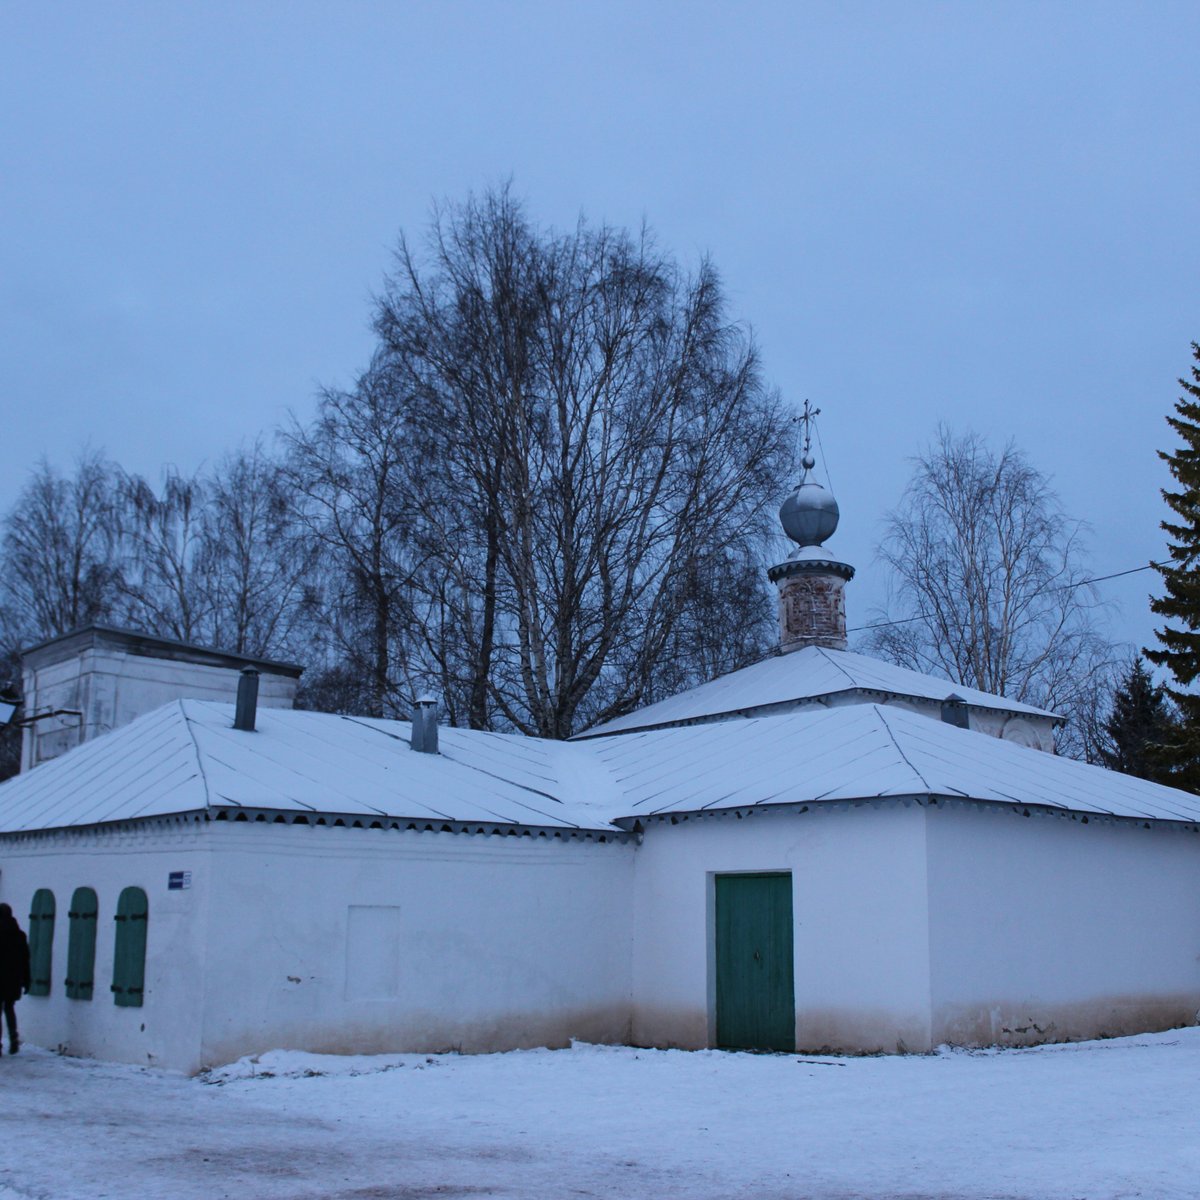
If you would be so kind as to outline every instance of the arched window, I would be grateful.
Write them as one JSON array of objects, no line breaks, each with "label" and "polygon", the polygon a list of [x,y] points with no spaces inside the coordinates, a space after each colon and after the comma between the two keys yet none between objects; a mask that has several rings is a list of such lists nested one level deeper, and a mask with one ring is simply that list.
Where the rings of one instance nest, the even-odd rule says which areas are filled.
[{"label": "arched window", "polygon": [[121,892],[115,917],[116,925],[112,990],[116,1006],[140,1007],[143,1003],[144,975],[148,920],[148,903],[145,891],[137,887],[127,887]]},{"label": "arched window", "polygon": [[96,892],[91,887],[79,887],[74,891],[69,912],[69,932],[66,995],[71,998],[91,1001],[93,997],[98,904]]},{"label": "arched window", "polygon": [[52,963],[52,949],[56,908],[53,892],[45,888],[35,891],[29,916],[29,936],[31,975],[29,995],[45,996],[50,995]]}]

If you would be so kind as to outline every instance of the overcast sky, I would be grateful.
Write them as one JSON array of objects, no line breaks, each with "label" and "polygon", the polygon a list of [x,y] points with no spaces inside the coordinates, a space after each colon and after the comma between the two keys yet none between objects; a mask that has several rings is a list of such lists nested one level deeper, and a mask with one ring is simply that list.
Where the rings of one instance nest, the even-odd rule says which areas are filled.
[{"label": "overcast sky", "polygon": [[[85,443],[155,480],[166,463],[189,472],[277,425],[289,410],[308,415],[318,385],[348,383],[370,355],[369,312],[399,230],[419,235],[435,198],[455,199],[510,177],[538,222],[565,227],[578,218],[655,227],[661,244],[689,263],[707,252],[722,272],[737,315],[755,329],[769,378],[792,400],[818,403],[829,472],[844,518],[831,547],[860,569],[847,601],[854,626],[882,599],[881,570],[870,565],[880,523],[940,421],[1018,443],[1054,481],[1068,511],[1091,522],[1094,573],[1121,571],[1161,554],[1164,423],[1200,332],[1200,76],[1200,4],[658,3],[58,3],[0,1],[0,331],[4,418],[0,428],[0,509],[8,509],[40,455],[66,468]],[[1108,586],[1115,635],[1143,644],[1152,632],[1148,572]]]}]

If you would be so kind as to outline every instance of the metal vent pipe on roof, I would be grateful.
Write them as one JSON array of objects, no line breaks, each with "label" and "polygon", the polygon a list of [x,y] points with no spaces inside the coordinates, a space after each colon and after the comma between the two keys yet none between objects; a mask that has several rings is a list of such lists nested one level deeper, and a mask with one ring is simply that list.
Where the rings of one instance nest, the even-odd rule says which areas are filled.
[{"label": "metal vent pipe on roof", "polygon": [[438,720],[436,699],[428,694],[415,698],[412,716],[411,750],[434,754],[438,754]]},{"label": "metal vent pipe on roof", "polygon": [[941,703],[941,720],[945,723],[961,728],[969,729],[969,716],[967,704],[963,698],[956,693],[951,693]]},{"label": "metal vent pipe on roof", "polygon": [[238,685],[234,724],[235,730],[248,731],[255,731],[259,676],[259,672],[251,667],[246,667],[241,672]]}]

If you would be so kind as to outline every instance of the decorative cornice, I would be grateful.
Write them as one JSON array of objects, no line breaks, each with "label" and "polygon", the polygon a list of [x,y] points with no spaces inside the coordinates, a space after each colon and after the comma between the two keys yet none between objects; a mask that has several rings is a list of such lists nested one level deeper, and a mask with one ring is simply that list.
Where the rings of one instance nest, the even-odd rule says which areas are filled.
[{"label": "decorative cornice", "polygon": [[419,819],[312,812],[300,813],[270,809],[214,807],[208,810],[126,819],[98,824],[0,832],[0,844],[12,845],[64,837],[73,840],[94,839],[124,835],[144,835],[186,828],[195,829],[212,823],[358,829],[459,834],[605,843],[626,843],[632,836],[621,828],[598,829],[553,827],[490,822]]},{"label": "decorative cornice", "polygon": [[749,806],[649,813],[617,818],[616,824],[641,835],[652,825],[674,826],[694,821],[729,820],[738,821],[768,815],[814,815],[841,812],[919,807],[931,811],[970,810],[1003,814],[1017,818],[1051,818],[1080,824],[1148,831],[1167,830],[1200,834],[1200,824],[1185,820],[1089,812],[1040,804],[979,799],[935,793],[912,793],[903,795],[764,803]]},{"label": "decorative cornice", "polygon": [[833,574],[848,582],[854,577],[855,571],[854,567],[834,559],[813,558],[795,559],[790,558],[769,568],[767,574],[771,582],[777,583],[785,579],[804,574]]}]

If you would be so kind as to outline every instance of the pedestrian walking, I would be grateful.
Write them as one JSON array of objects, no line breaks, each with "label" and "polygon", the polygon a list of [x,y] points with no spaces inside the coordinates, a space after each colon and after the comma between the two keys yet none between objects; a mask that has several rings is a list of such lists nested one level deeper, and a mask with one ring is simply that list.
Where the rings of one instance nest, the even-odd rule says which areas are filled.
[{"label": "pedestrian walking", "polygon": [[31,979],[29,950],[26,935],[20,928],[12,912],[11,906],[6,903],[0,903],[0,1000],[7,1028],[10,1054],[18,1053],[20,1045],[15,1009],[15,1005],[23,993],[28,991]]}]

